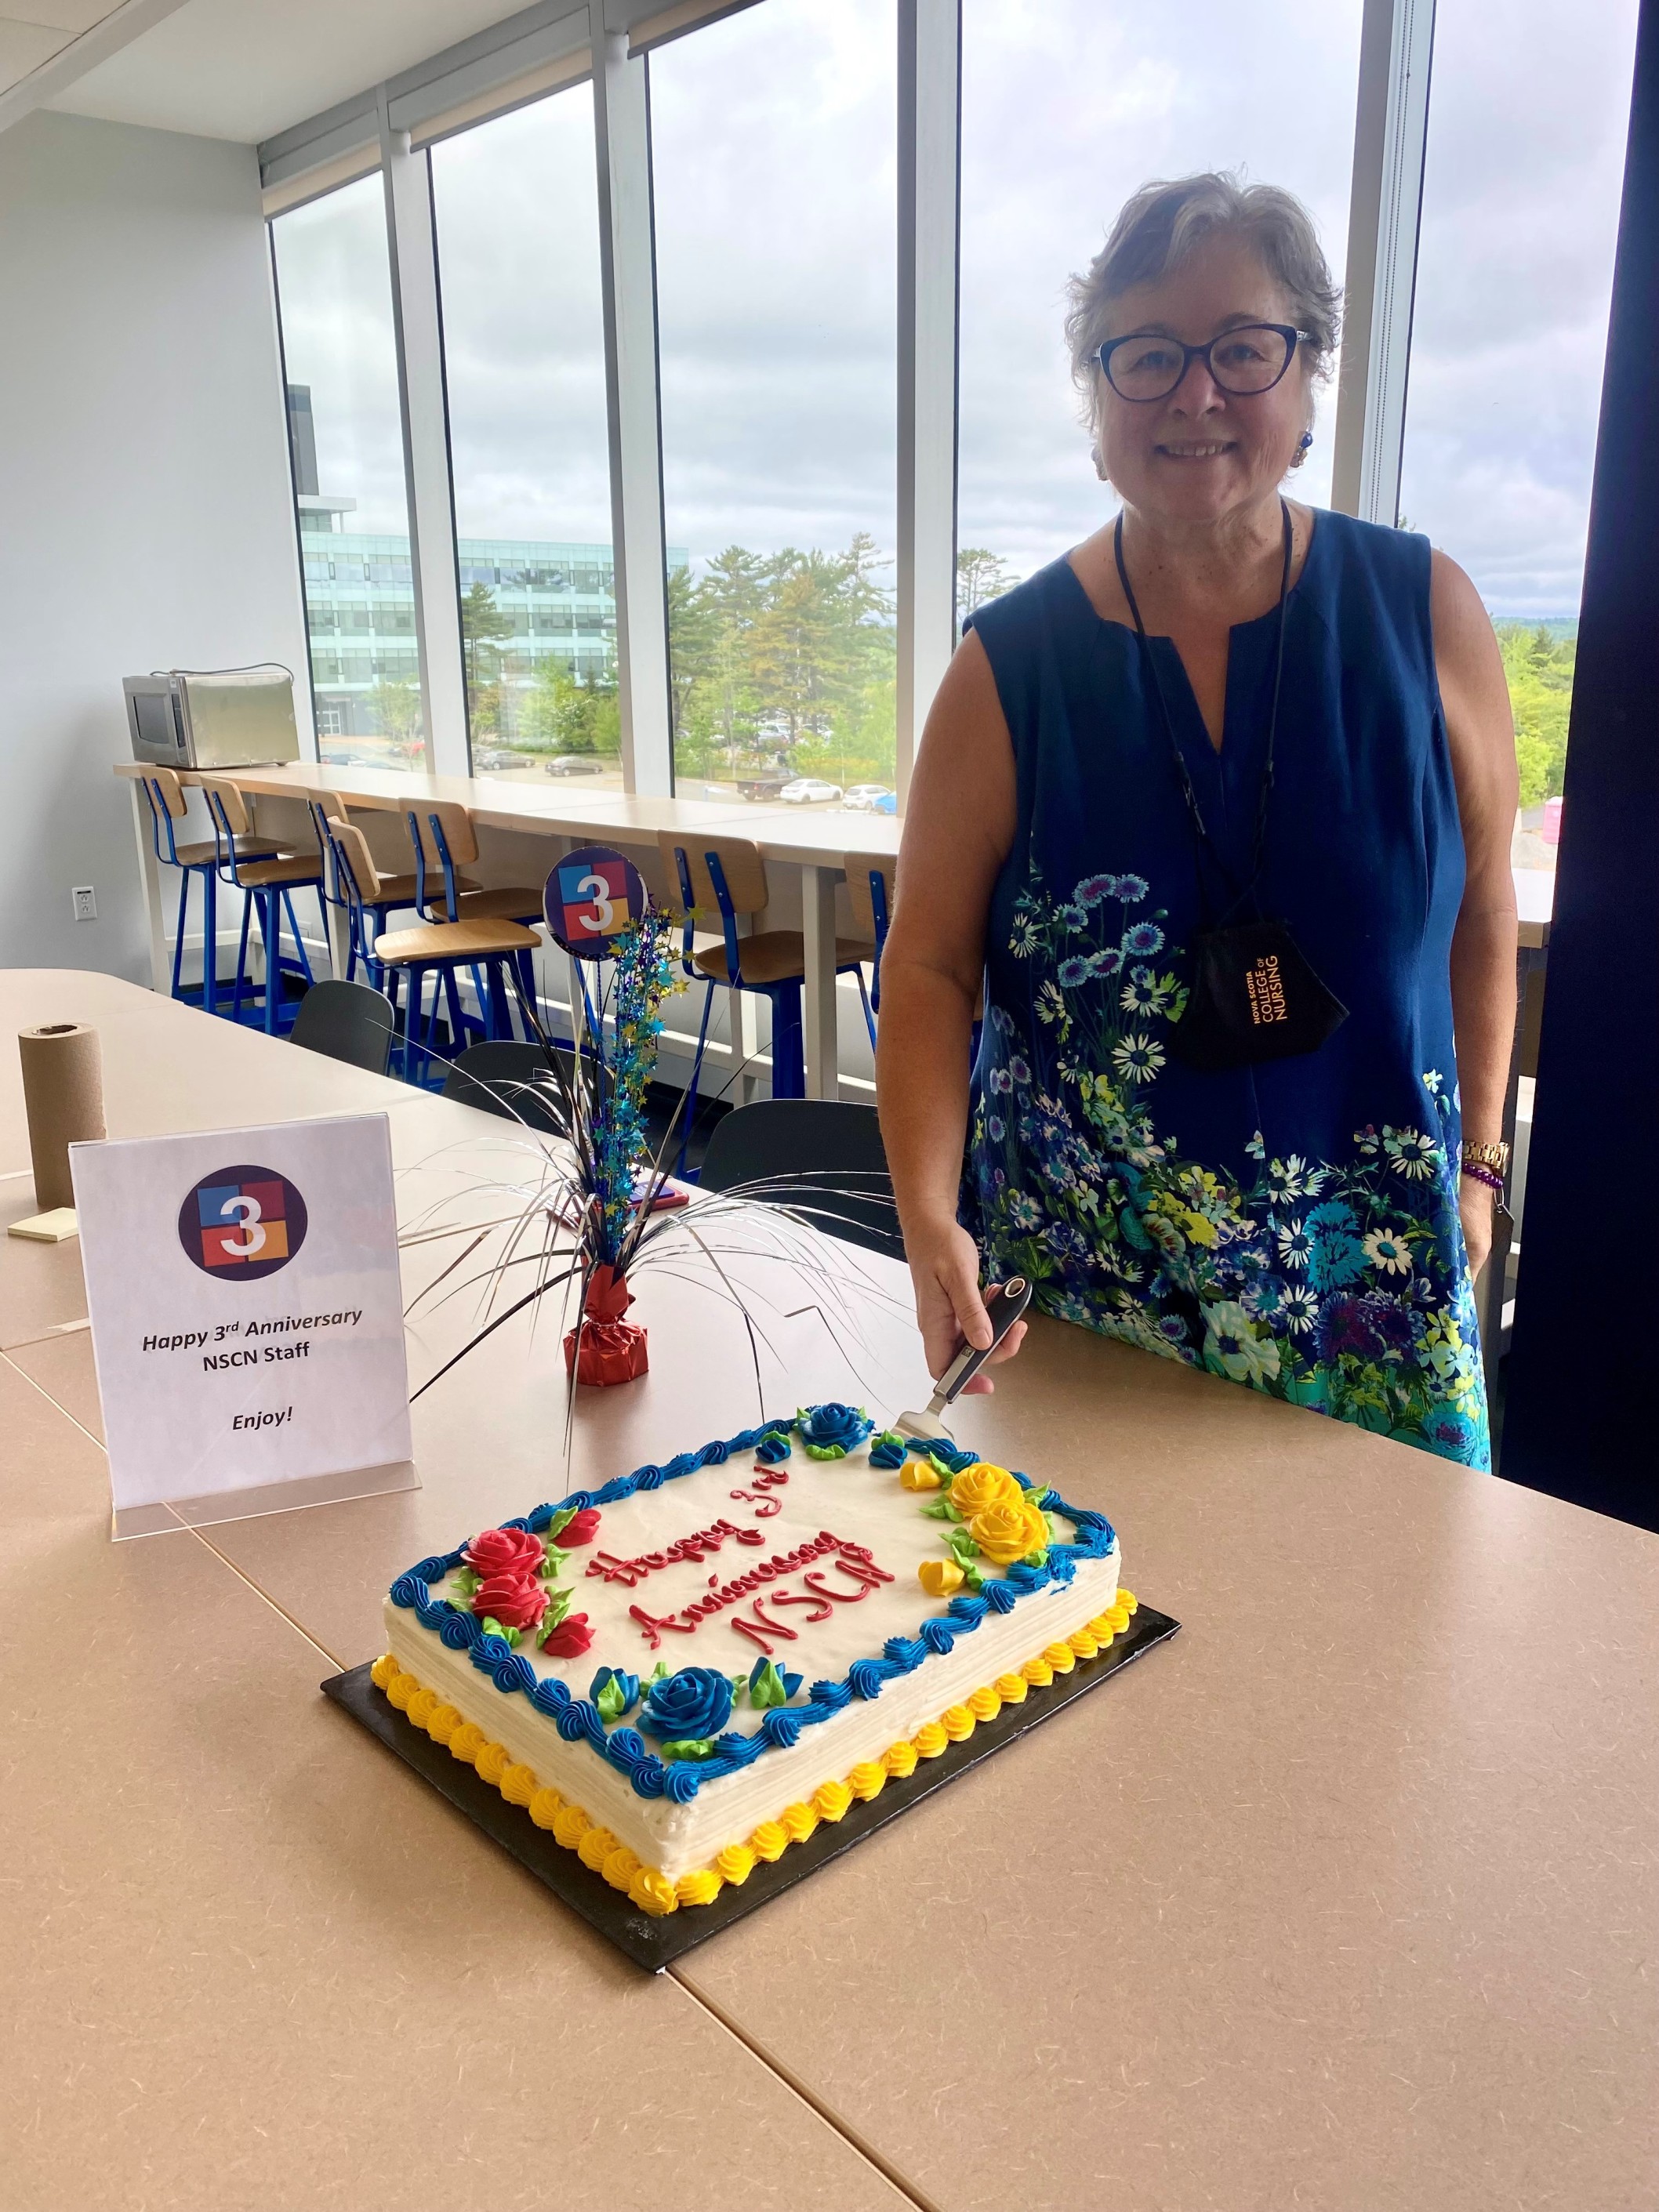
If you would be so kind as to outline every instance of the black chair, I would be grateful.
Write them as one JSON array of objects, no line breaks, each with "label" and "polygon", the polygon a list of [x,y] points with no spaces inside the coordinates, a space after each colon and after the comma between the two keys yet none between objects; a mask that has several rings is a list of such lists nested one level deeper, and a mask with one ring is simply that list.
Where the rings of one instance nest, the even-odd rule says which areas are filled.
[{"label": "black chair", "polygon": [[384,994],[356,981],[327,979],[313,983],[301,1000],[290,1032],[290,1042],[319,1054],[380,1075],[386,1072],[395,1028],[395,1016],[391,1002]]},{"label": "black chair", "polygon": [[[476,1043],[458,1054],[446,1074],[441,1096],[538,1131],[563,1133],[567,1120],[543,1048],[535,1042],[497,1040]],[[555,1047],[555,1055],[568,1076],[574,1066],[572,1052]]]},{"label": "black chair", "polygon": [[786,1099],[759,1102],[734,1109],[723,1117],[711,1134],[699,1179],[700,1188],[799,1208],[813,1225],[827,1234],[894,1258],[903,1258],[903,1247],[892,1201],[890,1181],[875,1109],[851,1103]]}]

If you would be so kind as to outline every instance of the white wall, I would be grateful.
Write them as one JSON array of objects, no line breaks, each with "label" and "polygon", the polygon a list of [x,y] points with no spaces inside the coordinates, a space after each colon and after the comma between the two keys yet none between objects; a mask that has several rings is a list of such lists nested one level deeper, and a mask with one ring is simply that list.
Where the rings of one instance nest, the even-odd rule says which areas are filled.
[{"label": "white wall", "polygon": [[[128,757],[121,677],[168,665],[209,667],[279,659],[301,676],[300,726],[307,728],[305,641],[284,436],[279,359],[255,155],[251,147],[39,112],[0,136],[0,964],[95,968],[149,981],[128,788],[110,765]],[[70,886],[95,885],[99,919],[73,921]]]}]

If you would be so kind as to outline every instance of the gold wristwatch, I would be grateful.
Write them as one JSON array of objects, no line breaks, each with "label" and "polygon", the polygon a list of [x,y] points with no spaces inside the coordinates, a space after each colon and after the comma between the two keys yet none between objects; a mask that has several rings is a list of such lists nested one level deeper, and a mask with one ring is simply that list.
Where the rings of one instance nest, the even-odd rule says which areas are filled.
[{"label": "gold wristwatch", "polygon": [[1483,1143],[1465,1141],[1461,1147],[1461,1161],[1463,1165],[1475,1164],[1486,1167],[1501,1177],[1507,1175],[1510,1155],[1510,1146],[1502,1141]]}]

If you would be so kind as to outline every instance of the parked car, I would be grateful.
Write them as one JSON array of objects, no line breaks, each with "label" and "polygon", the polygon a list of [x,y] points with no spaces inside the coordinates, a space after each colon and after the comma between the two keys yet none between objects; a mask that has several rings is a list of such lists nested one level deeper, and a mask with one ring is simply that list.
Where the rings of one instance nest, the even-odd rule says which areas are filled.
[{"label": "parked car", "polygon": [[489,771],[511,769],[519,765],[519,757],[513,752],[492,746],[479,746],[473,749],[471,758],[474,769]]},{"label": "parked car", "polygon": [[828,782],[809,778],[801,778],[786,784],[776,795],[782,802],[793,805],[834,803],[842,798],[842,787]]},{"label": "parked car", "polygon": [[845,794],[845,804],[849,810],[887,813],[894,813],[896,804],[896,794],[890,787],[878,784],[860,784],[849,788]]},{"label": "parked car", "polygon": [[770,771],[737,779],[736,788],[744,799],[753,801],[771,801],[776,799],[791,780],[787,771]]},{"label": "parked car", "polygon": [[593,775],[601,773],[603,763],[597,756],[559,756],[545,762],[545,772],[550,775],[559,777]]}]

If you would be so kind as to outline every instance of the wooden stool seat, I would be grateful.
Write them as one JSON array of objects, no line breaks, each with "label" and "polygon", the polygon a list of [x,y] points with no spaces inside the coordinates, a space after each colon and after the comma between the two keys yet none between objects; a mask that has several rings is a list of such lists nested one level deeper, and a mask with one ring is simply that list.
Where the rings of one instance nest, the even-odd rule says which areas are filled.
[{"label": "wooden stool seat", "polygon": [[[525,921],[543,917],[543,892],[521,886],[480,890],[457,875],[459,919],[463,921],[469,920],[504,920]],[[436,919],[444,918],[441,905],[428,909]]]},{"label": "wooden stool seat", "polygon": [[380,878],[379,896],[376,902],[385,907],[412,907],[416,903],[417,879],[414,872],[395,876],[383,876]]},{"label": "wooden stool seat", "polygon": [[383,934],[374,939],[374,960],[386,966],[420,966],[444,962],[467,962],[489,956],[532,951],[540,942],[535,933],[510,921],[480,918],[416,926]]},{"label": "wooden stool seat", "polygon": [[[738,939],[740,971],[745,983],[763,985],[803,979],[805,973],[805,948],[802,933],[776,930]],[[705,951],[694,952],[691,963],[711,980],[724,984],[728,981],[726,952],[723,942]],[[837,969],[874,959],[873,945],[836,939]]]},{"label": "wooden stool seat", "polygon": [[320,879],[320,858],[317,855],[257,860],[238,869],[238,884],[240,888],[254,890],[281,886],[315,884]]},{"label": "wooden stool seat", "polygon": [[[175,845],[177,864],[185,867],[214,866],[218,859],[218,848],[212,841]],[[275,842],[254,838],[239,838],[234,841],[238,859],[255,859],[276,857],[282,854],[282,847]]]}]

